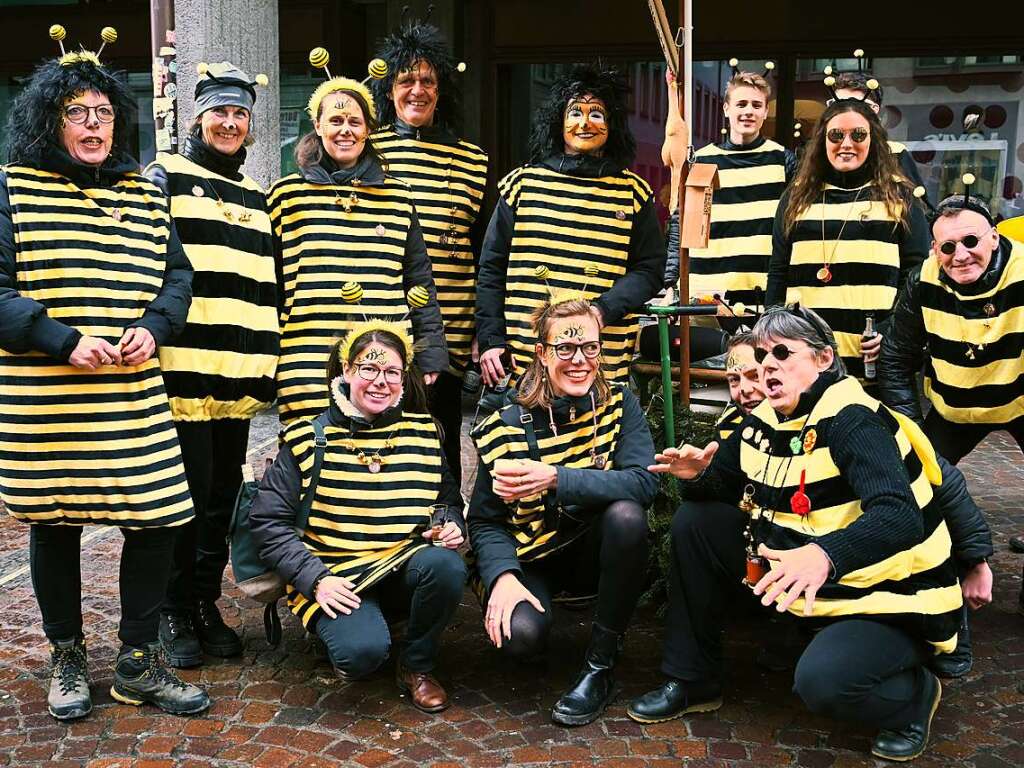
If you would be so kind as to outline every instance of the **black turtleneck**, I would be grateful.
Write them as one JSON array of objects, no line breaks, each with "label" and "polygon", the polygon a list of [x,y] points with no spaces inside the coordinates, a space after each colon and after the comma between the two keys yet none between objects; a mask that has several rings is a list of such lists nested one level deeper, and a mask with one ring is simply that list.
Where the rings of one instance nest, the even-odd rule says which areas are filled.
[{"label": "black turtleneck", "polygon": [[306,181],[314,184],[327,185],[333,184],[342,185],[353,183],[368,185],[378,185],[384,181],[385,175],[382,167],[375,157],[369,152],[364,152],[354,166],[350,168],[341,168],[325,150],[319,162],[313,165],[300,168],[300,173]]},{"label": "black turtleneck", "polygon": [[767,140],[765,137],[760,135],[751,142],[744,144],[733,142],[727,134],[725,139],[719,143],[720,148],[732,151],[754,150],[762,146]]},{"label": "black turtleneck", "polygon": [[437,144],[457,144],[459,140],[457,136],[446,127],[439,125],[428,125],[417,127],[408,124],[397,117],[391,127],[398,136]]},{"label": "black turtleneck", "polygon": [[869,183],[872,179],[872,174],[866,163],[854,170],[846,172],[840,172],[830,165],[825,174],[825,181],[828,183],[843,189],[854,189]]},{"label": "black turtleneck", "polygon": [[245,147],[241,147],[234,155],[226,155],[209,146],[199,135],[191,134],[186,139],[181,151],[183,156],[204,168],[234,181],[239,181],[243,178],[240,169],[246,158],[247,154]]},{"label": "black turtleneck", "polygon": [[84,164],[72,157],[63,147],[50,142],[49,149],[44,158],[36,167],[41,170],[60,174],[82,189],[113,186],[128,174],[138,172],[139,168],[137,161],[129,156],[111,154],[98,166]]},{"label": "black turtleneck", "polygon": [[539,164],[555,171],[583,178],[596,178],[615,175],[620,173],[624,170],[622,166],[609,159],[591,154],[573,154],[563,153],[548,157]]}]

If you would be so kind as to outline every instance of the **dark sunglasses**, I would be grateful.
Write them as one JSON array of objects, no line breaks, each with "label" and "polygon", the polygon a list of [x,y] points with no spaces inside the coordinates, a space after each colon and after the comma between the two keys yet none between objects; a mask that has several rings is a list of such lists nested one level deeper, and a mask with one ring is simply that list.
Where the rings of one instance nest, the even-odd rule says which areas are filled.
[{"label": "dark sunglasses", "polygon": [[956,252],[957,243],[962,243],[968,251],[978,246],[982,237],[986,236],[989,232],[985,232],[981,237],[970,233],[959,240],[947,240],[941,243],[938,248],[941,253],[948,256],[953,256]]},{"label": "dark sunglasses", "polygon": [[847,131],[837,128],[829,129],[826,133],[826,137],[830,143],[841,144],[847,134],[849,135],[852,141],[858,144],[862,143],[869,137],[870,133],[868,129],[859,127]]},{"label": "dark sunglasses", "polygon": [[781,343],[773,346],[770,350],[759,347],[754,349],[754,359],[760,366],[770,353],[778,361],[784,361],[792,354],[796,353]]}]

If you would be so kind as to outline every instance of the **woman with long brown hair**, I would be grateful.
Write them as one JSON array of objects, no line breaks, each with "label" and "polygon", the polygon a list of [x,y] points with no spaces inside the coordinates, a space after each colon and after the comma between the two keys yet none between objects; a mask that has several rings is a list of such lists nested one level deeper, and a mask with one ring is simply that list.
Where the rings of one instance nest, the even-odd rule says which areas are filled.
[{"label": "woman with long brown hair", "polygon": [[[796,302],[819,313],[834,331],[840,355],[850,374],[870,381],[898,289],[911,268],[926,259],[929,245],[928,227],[921,207],[915,204],[911,188],[888,147],[886,131],[872,109],[858,99],[840,99],[825,109],[804,154],[795,179],[780,201],[773,230],[773,253],[768,274],[767,301],[768,305]],[[878,334],[872,338],[864,337],[869,315]]]},{"label": "woman with long brown hair", "polygon": [[600,325],[594,306],[580,296],[541,304],[531,316],[535,337],[534,358],[521,379],[517,401],[484,420],[472,433],[481,459],[468,519],[475,567],[473,581],[486,606],[485,628],[493,645],[512,657],[528,657],[543,649],[551,627],[552,596],[560,592],[597,595],[597,606],[584,668],[551,712],[555,723],[580,726],[597,718],[617,692],[612,672],[627,625],[643,588],[648,556],[646,511],[657,490],[657,480],[647,469],[655,447],[636,397],[622,384],[608,384],[602,371]]}]

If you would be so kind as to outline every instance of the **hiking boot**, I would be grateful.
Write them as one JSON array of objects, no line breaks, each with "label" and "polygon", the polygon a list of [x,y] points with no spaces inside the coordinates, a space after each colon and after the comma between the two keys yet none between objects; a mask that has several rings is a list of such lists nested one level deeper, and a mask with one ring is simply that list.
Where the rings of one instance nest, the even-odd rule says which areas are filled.
[{"label": "hiking boot", "polygon": [[215,602],[210,600],[199,600],[196,605],[195,611],[193,615],[193,624],[197,638],[203,652],[222,658],[238,656],[243,650],[241,641],[237,633],[225,624],[217,606]]},{"label": "hiking boot", "polygon": [[58,720],[71,720],[86,716],[92,708],[87,666],[87,653],[83,638],[79,637],[71,639],[54,641],[51,646],[51,659],[52,669],[47,701],[50,714]]},{"label": "hiking boot", "polygon": [[148,702],[171,714],[180,715],[196,714],[205,710],[210,706],[210,698],[204,690],[179,679],[164,666],[161,656],[161,644],[156,642],[140,648],[122,645],[115,667],[114,682],[110,692],[113,698],[122,703],[138,706]]},{"label": "hiking boot", "polygon": [[192,616],[186,613],[161,613],[159,629],[159,639],[167,659],[167,663],[176,668],[189,668],[201,665],[203,660],[202,649],[192,622]]}]

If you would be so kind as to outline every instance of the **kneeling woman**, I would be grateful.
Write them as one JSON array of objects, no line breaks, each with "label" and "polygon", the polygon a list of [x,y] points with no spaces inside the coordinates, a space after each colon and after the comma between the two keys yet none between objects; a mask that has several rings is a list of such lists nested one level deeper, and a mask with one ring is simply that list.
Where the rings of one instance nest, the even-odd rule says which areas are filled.
[{"label": "kneeling woman", "polygon": [[[662,468],[685,480],[701,477],[681,487],[685,501],[673,520],[669,617],[662,670],[669,676],[664,686],[635,700],[626,711],[639,722],[657,722],[721,707],[721,628],[731,592],[744,574],[763,604],[807,618],[820,630],[799,659],[793,687],[811,710],[837,719],[858,721],[880,729],[871,753],[885,759],[909,760],[923,752],[942,688],[924,665],[932,655],[956,647],[961,596],[951,555],[951,536],[931,487],[942,480],[933,449],[916,424],[869,397],[855,378],[846,375],[832,332],[816,313],[795,306],[769,310],[755,325],[756,360],[761,364],[766,398],[727,439],[701,450],[688,446],[658,456]],[[736,505],[750,516],[746,568],[742,528],[710,501]]]},{"label": "kneeling woman", "polygon": [[600,368],[600,325],[591,304],[579,298],[539,306],[532,319],[536,342],[534,360],[522,378],[517,401],[486,419],[473,433],[481,460],[468,523],[481,591],[486,597],[485,629],[494,645],[511,656],[525,657],[543,648],[550,629],[552,595],[564,590],[597,589],[597,610],[584,666],[570,690],[557,701],[551,718],[562,725],[582,725],[597,718],[616,693],[612,672],[623,636],[643,587],[648,557],[648,534],[645,510],[655,496],[658,480],[646,469],[654,454],[653,442],[636,397],[622,385],[608,385]]},{"label": "kneeling woman", "polygon": [[372,320],[356,328],[331,350],[327,371],[331,394],[330,408],[316,419],[323,425],[326,444],[306,530],[298,534],[293,526],[303,493],[311,486],[316,434],[311,419],[295,420],[284,432],[280,454],[266,474],[251,513],[252,531],[263,560],[289,582],[289,606],[310,632],[315,631],[325,643],[332,664],[343,679],[357,679],[373,673],[388,658],[391,639],[382,607],[408,612],[409,620],[396,672],[399,687],[409,692],[415,707],[432,713],[448,707],[447,693],[432,675],[441,634],[461,599],[466,569],[456,550],[464,540],[461,494],[445,463],[437,427],[427,411],[421,375],[413,364],[413,343],[398,324]]}]

